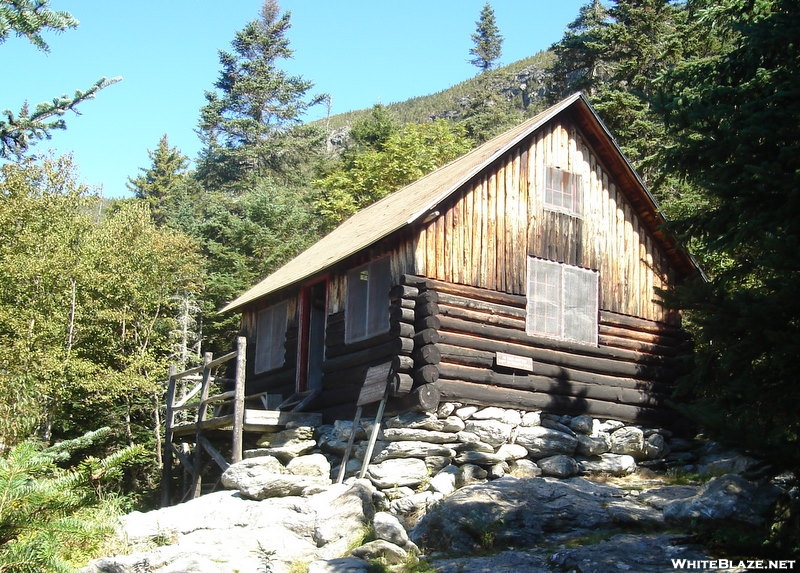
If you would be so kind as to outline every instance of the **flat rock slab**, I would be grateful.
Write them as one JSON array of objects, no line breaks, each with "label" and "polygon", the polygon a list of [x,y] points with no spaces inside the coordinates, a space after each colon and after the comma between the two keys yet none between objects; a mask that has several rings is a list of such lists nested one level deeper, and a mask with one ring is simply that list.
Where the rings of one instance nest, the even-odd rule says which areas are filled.
[{"label": "flat rock slab", "polygon": [[531,548],[540,544],[548,535],[565,533],[577,536],[600,529],[611,530],[658,526],[663,524],[663,517],[660,511],[625,494],[615,487],[594,483],[582,478],[560,480],[545,478],[525,478],[504,477],[478,486],[467,486],[455,492],[426,514],[411,532],[411,539],[424,550],[445,551],[456,554],[473,552],[490,546],[494,549],[506,547]]},{"label": "flat rock slab", "polygon": [[[576,573],[618,573],[627,571],[633,573],[660,573],[679,570],[673,566],[673,559],[694,561],[709,559],[709,555],[700,549],[683,544],[678,536],[664,534],[640,535],[620,534],[601,542],[562,550],[552,555],[549,560],[551,568],[546,571],[572,571]],[[720,569],[713,569],[718,572],[727,571]]]}]

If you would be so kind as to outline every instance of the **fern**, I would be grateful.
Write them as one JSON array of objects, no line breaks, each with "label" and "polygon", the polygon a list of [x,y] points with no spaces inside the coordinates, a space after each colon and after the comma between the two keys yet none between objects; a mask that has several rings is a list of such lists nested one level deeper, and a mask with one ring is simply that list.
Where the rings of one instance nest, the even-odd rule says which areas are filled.
[{"label": "fern", "polygon": [[94,546],[97,541],[110,532],[111,527],[82,510],[102,502],[101,484],[115,477],[124,465],[134,462],[144,453],[142,447],[129,447],[101,459],[89,457],[68,468],[58,465],[68,463],[75,451],[91,445],[108,434],[107,429],[103,429],[46,449],[37,442],[29,441],[14,447],[0,461],[0,573],[21,573],[49,571],[68,571],[72,569],[65,555],[65,547]]}]

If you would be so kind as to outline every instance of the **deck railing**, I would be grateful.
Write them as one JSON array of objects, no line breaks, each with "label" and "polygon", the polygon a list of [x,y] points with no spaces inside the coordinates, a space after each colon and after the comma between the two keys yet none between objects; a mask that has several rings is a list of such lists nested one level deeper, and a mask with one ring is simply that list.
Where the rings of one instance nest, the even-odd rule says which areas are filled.
[{"label": "deck railing", "polygon": [[[223,470],[229,466],[228,462],[203,434],[206,430],[232,426],[232,464],[242,459],[245,400],[246,337],[238,337],[236,350],[215,359],[211,353],[206,353],[202,365],[179,372],[171,365],[167,388],[165,426],[165,451],[162,478],[162,507],[170,504],[173,460],[177,457],[183,466],[192,476],[192,483],[188,493],[195,498],[200,492],[203,466],[202,451],[206,452]],[[187,435],[187,431],[195,434],[195,449],[190,455],[174,446],[175,435]],[[236,360],[235,377],[231,379],[217,377],[213,374],[219,367],[232,360]],[[199,380],[181,399],[176,399],[176,390],[179,380],[196,380],[199,375]],[[210,395],[212,384],[233,382],[233,389]],[[209,417],[209,406],[214,406],[214,415]],[[176,422],[176,416],[183,413],[183,420]],[[226,410],[230,412],[218,415]]]}]

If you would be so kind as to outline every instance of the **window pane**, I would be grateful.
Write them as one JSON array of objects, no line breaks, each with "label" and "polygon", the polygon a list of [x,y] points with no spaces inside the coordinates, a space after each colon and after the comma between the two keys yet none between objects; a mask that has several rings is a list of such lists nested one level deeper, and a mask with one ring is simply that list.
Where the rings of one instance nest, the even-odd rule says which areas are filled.
[{"label": "window pane", "polygon": [[546,208],[568,211],[570,213],[577,214],[581,213],[582,179],[578,174],[553,167],[546,167],[544,171],[544,203]]},{"label": "window pane", "polygon": [[255,373],[261,373],[282,366],[285,360],[285,341],[287,318],[287,303],[283,302],[259,311],[257,315],[255,363],[254,368]]},{"label": "window pane", "polygon": [[528,270],[528,288],[527,331],[532,334],[541,334],[551,336],[561,336],[561,319],[560,315],[561,299],[561,287],[560,264],[535,258],[530,258]]},{"label": "window pane", "polygon": [[598,273],[590,270],[546,260],[528,257],[528,280],[526,326],[526,332],[530,335],[541,335],[561,339],[566,339],[593,345],[597,345],[598,321]]},{"label": "window pane", "polygon": [[345,330],[345,342],[351,342],[363,339],[367,334],[367,306],[370,274],[368,265],[348,271],[347,278],[347,296],[345,314],[346,319]]},{"label": "window pane", "polygon": [[389,325],[389,292],[391,288],[390,261],[389,257],[384,257],[371,263],[370,268],[369,294],[367,324],[367,336],[373,336],[388,331]]},{"label": "window pane", "polygon": [[597,344],[598,320],[598,273],[576,267],[564,266],[564,337],[568,339],[589,344]]}]

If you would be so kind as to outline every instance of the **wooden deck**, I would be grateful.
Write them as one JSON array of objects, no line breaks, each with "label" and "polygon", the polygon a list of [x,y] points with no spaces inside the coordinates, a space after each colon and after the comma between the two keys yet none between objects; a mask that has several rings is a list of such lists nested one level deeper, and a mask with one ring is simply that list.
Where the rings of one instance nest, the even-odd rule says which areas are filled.
[{"label": "wooden deck", "polygon": [[[243,458],[245,434],[258,434],[277,431],[290,423],[318,426],[322,422],[322,414],[298,411],[314,396],[309,393],[299,393],[273,409],[267,409],[270,401],[265,393],[245,395],[246,338],[238,337],[237,350],[216,358],[206,352],[203,365],[180,372],[171,367],[166,396],[165,440],[162,480],[162,507],[175,502],[171,491],[175,461],[185,475],[182,500],[192,499],[201,493],[204,474],[212,461],[222,471]],[[236,373],[233,378],[221,377],[216,374],[227,369]],[[235,368],[223,366],[235,359]],[[180,385],[181,390],[179,399],[177,390]]]},{"label": "wooden deck", "polygon": [[[315,426],[322,423],[322,415],[318,413],[297,412],[274,410],[244,409],[243,432],[270,432],[291,422],[298,424]],[[195,435],[199,431],[203,432],[213,430],[233,431],[234,425],[234,414],[209,418],[199,422],[177,424],[172,428],[173,436],[177,439]]]}]

